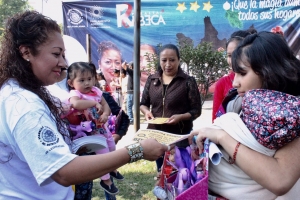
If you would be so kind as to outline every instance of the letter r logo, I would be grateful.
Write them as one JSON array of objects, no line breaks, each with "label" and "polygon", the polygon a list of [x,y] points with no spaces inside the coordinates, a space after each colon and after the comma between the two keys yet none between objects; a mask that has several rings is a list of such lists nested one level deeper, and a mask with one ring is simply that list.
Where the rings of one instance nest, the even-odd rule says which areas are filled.
[{"label": "letter r logo", "polygon": [[117,4],[116,7],[117,23],[117,27],[121,27],[122,26],[126,28],[135,26],[134,25],[133,20],[130,20],[129,17],[132,11],[132,6],[129,4]]}]

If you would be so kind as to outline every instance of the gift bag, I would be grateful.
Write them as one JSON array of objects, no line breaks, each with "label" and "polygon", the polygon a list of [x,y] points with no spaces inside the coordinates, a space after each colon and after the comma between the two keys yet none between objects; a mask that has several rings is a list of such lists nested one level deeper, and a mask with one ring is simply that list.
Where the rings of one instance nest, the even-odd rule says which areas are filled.
[{"label": "gift bag", "polygon": [[200,155],[200,159],[191,161],[195,163],[188,164],[185,162],[180,161],[180,156],[182,157],[186,156],[187,158],[186,152],[190,153],[188,149],[178,148],[181,152],[179,153],[175,146],[175,160],[173,156],[170,151],[166,152],[165,155],[159,185],[161,187],[165,190],[168,200],[208,200],[208,158],[209,141],[207,138],[204,143],[204,149]]}]

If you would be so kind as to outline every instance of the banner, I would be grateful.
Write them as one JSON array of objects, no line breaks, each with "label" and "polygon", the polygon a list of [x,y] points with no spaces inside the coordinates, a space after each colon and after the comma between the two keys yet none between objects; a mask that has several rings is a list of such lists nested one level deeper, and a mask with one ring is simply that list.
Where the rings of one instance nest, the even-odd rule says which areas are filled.
[{"label": "banner", "polygon": [[[214,48],[225,47],[226,42],[234,31],[247,29],[252,26],[258,31],[271,31],[271,29],[281,29],[286,40],[292,49],[299,58],[300,52],[300,37],[299,32],[300,0],[196,0],[185,0],[181,1],[167,0],[141,0],[141,53],[140,57],[141,63],[141,71],[147,65],[147,61],[144,56],[146,52],[156,52],[158,47],[165,44],[170,43],[176,44],[181,41],[189,41],[196,45],[202,42],[212,42]],[[80,42],[80,44],[86,49],[86,34],[91,34],[91,59],[93,63],[99,66],[105,77],[109,83],[113,75],[113,69],[120,68],[120,64],[124,61],[128,62],[133,60],[134,24],[134,5],[133,1],[115,0],[113,1],[89,1],[63,2],[64,34],[73,37]],[[106,60],[102,57],[107,53],[105,50],[110,48],[114,49],[111,53],[111,58]],[[148,75],[142,72],[141,81],[141,91]],[[103,62],[100,62],[100,58],[103,58]]]}]

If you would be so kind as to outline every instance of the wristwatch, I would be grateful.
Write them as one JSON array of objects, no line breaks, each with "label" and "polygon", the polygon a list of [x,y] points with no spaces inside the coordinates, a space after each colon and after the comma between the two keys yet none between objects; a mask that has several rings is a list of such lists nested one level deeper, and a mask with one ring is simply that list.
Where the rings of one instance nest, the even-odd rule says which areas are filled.
[{"label": "wristwatch", "polygon": [[130,157],[130,163],[135,162],[139,160],[143,159],[143,147],[139,144],[141,143],[136,143],[126,146],[126,148],[128,151],[128,153]]}]

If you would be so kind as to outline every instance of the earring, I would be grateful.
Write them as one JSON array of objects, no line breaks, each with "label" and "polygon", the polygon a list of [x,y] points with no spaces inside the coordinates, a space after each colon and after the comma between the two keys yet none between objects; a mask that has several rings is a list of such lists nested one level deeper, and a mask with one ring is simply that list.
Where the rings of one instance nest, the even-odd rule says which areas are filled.
[{"label": "earring", "polygon": [[29,62],[30,60],[27,58],[26,60]]}]

